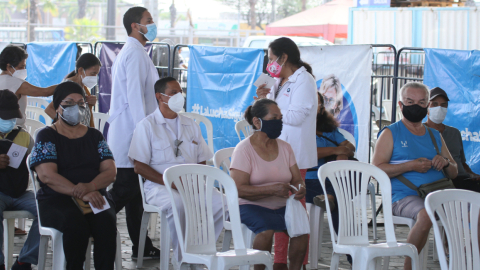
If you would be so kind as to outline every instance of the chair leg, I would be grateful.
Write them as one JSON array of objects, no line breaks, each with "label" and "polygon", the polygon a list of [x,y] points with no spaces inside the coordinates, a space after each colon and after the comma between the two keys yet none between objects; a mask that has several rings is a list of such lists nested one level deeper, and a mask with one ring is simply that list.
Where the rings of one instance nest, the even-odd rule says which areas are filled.
[{"label": "chair leg", "polygon": [[310,248],[309,246],[310,269],[317,269],[318,267],[318,249],[319,245],[318,241],[319,237],[319,218],[318,214],[320,213],[319,207],[316,206],[311,204],[307,204],[307,207],[309,211],[310,215],[309,224],[310,222],[310,244],[309,242]]},{"label": "chair leg", "polygon": [[230,230],[225,230],[224,235],[222,247],[222,252],[226,252],[226,251],[230,250],[230,248],[232,237],[232,231]]},{"label": "chair leg", "polygon": [[14,241],[14,237],[15,219],[4,219],[3,223],[4,225],[4,251],[5,263],[6,269],[10,269],[13,264],[13,253]]},{"label": "chair leg", "polygon": [[19,218],[18,221],[18,228],[22,230],[25,230],[25,226],[26,220],[25,218]]},{"label": "chair leg", "polygon": [[377,236],[377,232],[376,213],[376,207],[375,192],[375,188],[373,184],[371,183],[369,183],[368,188],[371,198],[372,214],[373,232],[373,237],[374,243],[376,243],[378,238]]},{"label": "chair leg", "polygon": [[149,233],[149,237],[152,239],[155,238],[156,228],[157,223],[158,219],[158,213],[152,213],[150,217],[148,233]]},{"label": "chair leg", "polygon": [[338,270],[339,266],[339,260],[340,254],[334,253],[333,251],[331,261],[330,270]]},{"label": "chair leg", "polygon": [[61,233],[59,236],[53,237],[52,238],[53,261],[52,270],[62,270],[66,268],[66,261],[64,253],[63,244],[63,237]]},{"label": "chair leg", "polygon": [[122,270],[122,263],[121,246],[121,239],[119,231],[117,229],[116,244],[116,249],[115,266],[116,270]]},{"label": "chair leg", "polygon": [[[160,241],[161,245],[160,256],[160,270],[168,270],[169,268],[170,256],[170,233],[169,226],[166,214],[166,212],[162,212],[161,215],[161,221],[160,226],[161,234]],[[173,260],[175,260],[175,254],[172,259]]]},{"label": "chair leg", "polygon": [[38,258],[38,262],[37,269],[40,270],[44,270],[45,268],[45,264],[47,253],[48,247],[48,243],[49,237],[47,236],[42,236],[41,234],[40,238],[39,253]]},{"label": "chair leg", "polygon": [[91,256],[92,252],[91,250],[93,240],[92,242],[93,237],[92,239],[90,236],[86,252],[85,260],[84,265],[84,270],[90,270],[91,262]]},{"label": "chair leg", "polygon": [[145,245],[147,230],[148,225],[151,213],[147,212],[143,212],[141,226],[138,247],[137,261],[136,265],[138,269],[143,267],[143,258]]},{"label": "chair leg", "polygon": [[324,216],[325,212],[322,208],[320,208],[319,219],[319,228],[318,233],[319,231],[318,240],[318,259],[322,258],[321,257],[321,253],[323,237],[324,224],[325,214]]}]

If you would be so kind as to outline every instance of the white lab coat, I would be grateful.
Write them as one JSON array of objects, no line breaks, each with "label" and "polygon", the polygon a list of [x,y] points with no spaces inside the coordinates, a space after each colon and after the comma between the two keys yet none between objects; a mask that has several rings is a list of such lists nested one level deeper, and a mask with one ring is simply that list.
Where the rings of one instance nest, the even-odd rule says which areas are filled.
[{"label": "white lab coat", "polygon": [[[213,155],[209,149],[207,144],[202,136],[200,126],[192,119],[178,114],[177,127],[178,138],[168,124],[158,108],[154,112],[138,123],[133,136],[129,152],[129,156],[132,160],[136,160],[148,165],[161,174],[170,167],[181,164],[196,164],[211,159]],[[166,212],[169,225],[172,243],[177,261],[181,258],[178,246],[178,240],[173,215],[172,201],[165,186],[148,180],[144,184],[146,203],[158,206],[162,211]],[[215,189],[212,196],[216,238],[219,236],[223,228],[223,212],[221,194]],[[179,212],[180,220],[183,225],[186,223],[184,217],[185,213],[181,198],[178,192],[174,190],[173,194],[175,203]],[[179,148],[182,155],[177,157],[175,155],[175,147],[174,143],[175,139],[182,141]]]},{"label": "white lab coat", "polygon": [[315,81],[312,75],[306,71],[305,67],[300,67],[295,73],[290,76],[278,94],[276,100],[274,96],[281,79],[276,79],[277,81],[266,98],[268,98],[276,101],[283,115],[283,127],[282,132],[279,138],[287,142],[291,145],[294,152],[298,167],[301,169],[307,169],[318,165],[316,146],[316,116],[318,104],[317,90]]},{"label": "white lab coat", "polygon": [[112,90],[110,108],[109,128],[107,138],[111,150],[118,168],[133,168],[133,163],[128,157],[128,152],[133,134],[137,124],[148,115],[154,112],[158,105],[154,91],[154,84],[159,78],[158,73],[152,61],[139,41],[132,37],[128,37],[127,41],[115,60],[112,69]]}]

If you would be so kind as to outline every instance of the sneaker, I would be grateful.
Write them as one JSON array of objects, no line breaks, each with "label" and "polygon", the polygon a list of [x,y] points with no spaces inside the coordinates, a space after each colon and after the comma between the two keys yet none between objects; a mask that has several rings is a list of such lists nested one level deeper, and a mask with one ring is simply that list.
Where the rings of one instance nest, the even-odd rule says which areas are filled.
[{"label": "sneaker", "polygon": [[[313,198],[313,200],[314,204],[319,207],[321,207],[325,212],[326,210],[325,195],[319,195]],[[334,210],[336,206],[334,201],[329,201],[330,209],[330,211],[332,211]]]},{"label": "sneaker", "polygon": [[[147,260],[160,259],[160,251],[158,248],[152,247],[149,249],[144,251],[144,253],[143,260]],[[132,248],[132,260],[137,260],[138,256],[138,251],[136,248]]]},{"label": "sneaker", "polygon": [[32,268],[30,263],[20,263],[18,260],[18,256],[15,262],[12,266],[11,270],[31,270]]}]

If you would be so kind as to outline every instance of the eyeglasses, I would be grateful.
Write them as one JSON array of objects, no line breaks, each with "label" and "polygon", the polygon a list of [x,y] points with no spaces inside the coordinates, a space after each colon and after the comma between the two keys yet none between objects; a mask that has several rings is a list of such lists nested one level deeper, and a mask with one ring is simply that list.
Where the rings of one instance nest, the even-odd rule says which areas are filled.
[{"label": "eyeglasses", "polygon": [[179,147],[183,142],[184,141],[179,141],[177,138],[174,142],[176,148],[175,149],[175,155],[177,158],[180,154],[181,157],[182,153],[180,149],[179,148]]},{"label": "eyeglasses", "polygon": [[72,100],[63,100],[62,103],[63,105],[70,106],[78,105],[80,107],[86,107],[86,106],[88,103],[82,100],[78,101],[79,102],[75,102]]},{"label": "eyeglasses", "polygon": [[331,107],[334,103],[335,102],[335,98],[328,98],[324,96],[324,107]]}]

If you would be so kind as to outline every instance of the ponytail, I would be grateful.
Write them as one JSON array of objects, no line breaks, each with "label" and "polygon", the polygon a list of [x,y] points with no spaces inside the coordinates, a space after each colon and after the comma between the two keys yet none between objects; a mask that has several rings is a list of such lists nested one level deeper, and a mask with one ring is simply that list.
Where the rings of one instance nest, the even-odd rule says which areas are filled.
[{"label": "ponytail", "polygon": [[76,70],[75,70],[71,72],[64,78],[66,79],[70,78],[76,75],[77,74]]},{"label": "ponytail", "polygon": [[256,117],[260,119],[266,116],[269,112],[269,106],[273,104],[276,105],[278,104],[274,101],[266,98],[256,100],[253,104],[253,105],[248,106],[244,114],[244,117],[249,124],[252,125],[253,129],[256,130],[256,128],[254,124],[253,123],[253,118]]},{"label": "ponytail", "polygon": [[312,67],[307,63],[303,62],[301,59],[298,61],[298,65],[301,67],[304,66],[308,73],[310,73],[313,77],[314,79],[315,77],[313,73]]}]

